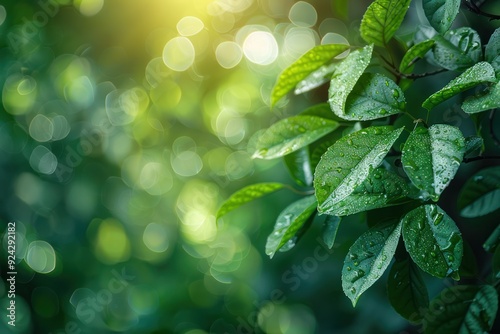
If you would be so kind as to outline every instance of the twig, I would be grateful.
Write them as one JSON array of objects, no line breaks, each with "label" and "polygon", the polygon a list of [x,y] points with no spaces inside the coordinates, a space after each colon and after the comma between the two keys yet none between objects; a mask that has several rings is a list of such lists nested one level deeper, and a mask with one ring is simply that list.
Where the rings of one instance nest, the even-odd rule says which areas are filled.
[{"label": "twig", "polygon": [[468,158],[464,158],[463,161],[465,163],[467,163],[480,160],[500,160],[500,156],[475,156],[477,157]]},{"label": "twig", "polygon": [[440,69],[432,72],[428,72],[417,74],[409,74],[399,73],[399,75],[405,78],[410,79],[416,79],[425,77],[430,76],[444,72],[447,69]]}]

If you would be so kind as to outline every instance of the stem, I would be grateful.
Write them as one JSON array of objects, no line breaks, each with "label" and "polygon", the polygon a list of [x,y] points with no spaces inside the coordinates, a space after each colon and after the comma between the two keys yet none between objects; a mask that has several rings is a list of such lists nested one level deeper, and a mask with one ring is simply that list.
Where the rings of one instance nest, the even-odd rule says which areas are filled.
[{"label": "stem", "polygon": [[463,161],[465,163],[467,163],[480,160],[500,160],[500,156],[475,156],[477,157],[468,158],[464,158]]},{"label": "stem", "polygon": [[428,72],[417,74],[409,74],[399,73],[399,75],[405,78],[410,79],[416,79],[425,77],[430,76],[444,72],[447,69],[440,69],[432,72]]},{"label": "stem", "polygon": [[313,195],[315,192],[315,190],[302,191],[294,188],[294,187],[287,185],[285,185],[285,189],[286,188],[297,194],[302,195]]}]

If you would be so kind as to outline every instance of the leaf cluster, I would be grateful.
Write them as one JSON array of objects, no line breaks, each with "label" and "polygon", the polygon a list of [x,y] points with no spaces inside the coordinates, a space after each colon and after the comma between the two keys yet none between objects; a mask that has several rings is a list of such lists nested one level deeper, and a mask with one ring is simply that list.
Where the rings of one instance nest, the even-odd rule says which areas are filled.
[{"label": "leaf cluster", "polygon": [[[466,157],[479,150],[481,158],[485,148],[482,131],[466,138],[458,127],[442,123],[431,124],[416,117],[421,108],[434,113],[437,106],[455,96],[461,97],[474,88],[479,94],[468,94],[461,104],[461,109],[468,114],[494,112],[500,105],[500,28],[493,33],[483,49],[478,32],[469,27],[450,29],[460,10],[460,0],[423,0],[422,5],[429,25],[418,27],[410,46],[394,39],[410,7],[410,0],[375,0],[367,9],[361,21],[360,34],[366,44],[357,47],[335,44],[316,46],[283,71],[279,77],[271,95],[272,106],[294,89],[297,94],[311,90],[329,81],[328,100],[299,114],[279,121],[264,131],[258,138],[254,158],[267,159],[283,158],[296,184],[313,192],[286,207],[279,216],[267,241],[266,252],[271,258],[277,252],[291,249],[311,224],[314,215],[325,216],[324,242],[332,248],[343,217],[389,207],[397,207],[374,224],[354,242],[346,255],[342,272],[342,288],[354,306],[362,294],[381,277],[394,259],[388,277],[388,297],[394,309],[412,322],[420,321],[428,333],[481,332],[491,330],[498,306],[499,259],[500,228],[495,230],[484,246],[485,251],[494,252],[492,272],[486,285],[458,285],[445,290],[430,303],[422,271],[435,277],[461,281],[461,276],[472,277],[478,274],[465,269],[473,261],[467,242],[455,221],[440,206],[440,199],[444,191],[455,178]],[[462,218],[477,218],[500,209],[500,166],[482,169],[467,178],[461,189],[456,207]],[[421,106],[407,104],[405,94],[407,87],[420,85],[418,79],[428,74],[414,73],[415,63],[421,61],[437,68],[435,73],[452,72],[456,76],[443,87],[429,96],[424,96]],[[274,183],[261,183],[245,188],[232,195],[221,207],[218,217],[244,203],[288,186]],[[389,45],[395,42],[406,51],[399,59]],[[409,127],[399,125],[401,116],[415,120]],[[438,304],[443,309],[436,318],[427,315]],[[340,60],[335,57],[348,50],[350,55]],[[390,162],[395,160],[401,163],[397,167]]]}]

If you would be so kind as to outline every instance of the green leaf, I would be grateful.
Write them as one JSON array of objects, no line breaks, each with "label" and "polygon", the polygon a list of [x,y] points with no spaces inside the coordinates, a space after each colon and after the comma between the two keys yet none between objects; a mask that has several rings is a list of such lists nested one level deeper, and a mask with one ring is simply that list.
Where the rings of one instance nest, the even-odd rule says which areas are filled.
[{"label": "green leaf", "polygon": [[298,231],[302,228],[311,215],[315,212],[317,203],[314,196],[307,196],[293,203],[287,207],[281,212],[276,221],[273,232],[268,237],[266,245],[266,254],[272,258],[276,252],[295,236]]},{"label": "green leaf", "polygon": [[497,84],[489,88],[479,96],[473,96],[468,98],[464,101],[462,105],[462,109],[467,113],[471,114],[493,109],[500,108],[500,81]]},{"label": "green leaf", "polygon": [[459,229],[451,218],[440,208],[434,204],[428,204],[419,207],[407,213],[403,219],[402,233],[406,248],[412,259],[421,269],[434,276],[440,278],[450,276],[455,279],[458,279],[458,272],[463,253],[463,242]]},{"label": "green leaf", "polygon": [[423,102],[422,106],[428,110],[432,109],[432,108],[451,97],[471,88],[480,84],[488,82],[496,82],[494,70],[490,64],[486,62],[481,62],[476,64],[448,83],[447,85],[437,92],[433,94]]},{"label": "green leaf", "polygon": [[336,56],[351,48],[349,45],[341,44],[327,44],[317,46],[308,51],[283,71],[280,75],[271,93],[271,106],[274,106],[276,102],[284,96],[291,90],[301,81],[306,78],[309,74],[316,70]]},{"label": "green leaf", "polygon": [[370,120],[380,118],[399,113],[404,111],[406,103],[404,95],[402,90],[395,82],[381,74],[364,73],[360,78],[347,98],[345,105],[345,111],[342,117],[348,120]]},{"label": "green leaf", "polygon": [[405,54],[400,64],[399,71],[404,74],[409,68],[416,60],[417,58],[421,58],[432,48],[435,43],[431,38],[430,40],[426,40],[416,44],[411,47]]},{"label": "green leaf", "polygon": [[493,232],[484,243],[483,248],[488,252],[494,252],[500,243],[500,225],[498,225]]},{"label": "green leaf", "polygon": [[216,215],[217,219],[229,212],[245,204],[261,197],[268,194],[272,193],[285,187],[285,185],[280,183],[258,183],[243,188],[236,192],[227,199],[221,206],[218,211]]},{"label": "green leaf", "polygon": [[440,66],[449,70],[464,70],[472,66],[481,60],[482,56],[481,43],[480,37],[476,31],[468,27],[464,27],[448,31],[443,35],[437,35],[432,38],[436,41],[433,50],[433,60]]},{"label": "green leaf", "polygon": [[259,138],[256,144],[256,151],[253,156],[253,158],[271,159],[283,156],[293,152],[309,144],[336,129],[339,125],[337,122],[319,117],[313,116],[298,115],[281,120],[277,122],[267,129],[264,132]]},{"label": "green leaf", "polygon": [[414,185],[421,190],[420,198],[424,200],[430,198],[436,202],[440,195],[449,184],[454,177],[463,159],[465,148],[465,141],[461,132],[458,128],[449,125],[441,124],[435,124],[428,129],[418,125],[408,138],[403,147],[401,160],[404,170]]},{"label": "green leaf", "polygon": [[330,80],[338,65],[338,63],[332,63],[330,64],[321,66],[321,67],[311,73],[305,78],[298,83],[297,84],[293,94],[298,95],[310,91],[322,85]]},{"label": "green leaf", "polygon": [[388,276],[387,285],[387,291],[389,300],[393,308],[404,318],[413,322],[423,319],[423,310],[427,309],[429,303],[428,292],[421,273],[418,268],[411,259],[407,257],[401,261],[396,260],[392,266]]},{"label": "green leaf", "polygon": [[411,0],[375,0],[367,9],[361,22],[360,32],[363,39],[368,43],[373,43],[379,46],[385,46],[393,36],[400,26],[405,16],[410,4]]},{"label": "green leaf", "polygon": [[284,156],[284,160],[287,167],[292,177],[297,184],[301,186],[306,187],[311,186],[313,181],[313,172],[311,167],[309,151],[308,145],[288,155]]},{"label": "green leaf", "polygon": [[472,176],[464,185],[459,195],[458,202],[458,208],[462,217],[473,218],[483,216],[492,212],[500,208],[500,166],[496,166],[483,169]]},{"label": "green leaf", "polygon": [[332,248],[334,244],[341,220],[341,217],[331,215],[327,215],[324,223],[323,230],[323,240],[329,249],[333,249]]},{"label": "green leaf", "polygon": [[379,167],[370,171],[369,175],[361,185],[354,189],[352,193],[344,199],[336,203],[329,209],[328,214],[332,214],[340,216],[344,216],[379,208],[400,204],[404,202],[409,191],[406,181],[398,175],[383,168]]},{"label": "green leaf", "polygon": [[401,224],[391,221],[391,224],[385,223],[376,225],[360,236],[350,248],[348,253],[345,259],[342,271],[342,287],[344,292],[350,299],[354,307],[361,295],[365,291],[379,279],[390,263],[396,250],[401,231]]},{"label": "green leaf", "polygon": [[482,137],[476,136],[469,136],[465,138],[465,148],[464,157],[469,155],[476,151],[481,149],[484,143]]},{"label": "green leaf", "polygon": [[439,33],[443,33],[447,31],[451,26],[457,15],[458,14],[461,2],[460,0],[423,0],[422,4],[423,6],[424,12],[428,20],[432,27],[436,29]]},{"label": "green leaf", "polygon": [[383,126],[379,127],[371,127],[355,132],[340,139],[327,150],[316,167],[314,179],[314,187],[316,191],[316,196],[319,204],[318,209],[320,213],[328,213],[336,204],[350,195],[357,187],[361,185],[368,176],[371,170],[379,166],[383,159],[403,130],[403,128],[394,130],[391,126]]},{"label": "green leaf", "polygon": [[491,36],[485,48],[485,60],[491,64],[495,70],[497,77],[500,77],[500,28],[497,28]]},{"label": "green leaf", "polygon": [[458,285],[444,290],[431,302],[423,324],[426,333],[435,333],[439,334],[454,333],[485,333],[489,332],[493,325],[498,308],[498,294],[493,286],[486,285],[482,286],[470,285]]},{"label": "green leaf", "polygon": [[373,45],[366,45],[364,48],[352,51],[339,65],[330,82],[329,93],[329,101],[331,109],[338,117],[344,118],[344,114],[345,104],[348,96],[367,67],[370,63],[373,49]]}]

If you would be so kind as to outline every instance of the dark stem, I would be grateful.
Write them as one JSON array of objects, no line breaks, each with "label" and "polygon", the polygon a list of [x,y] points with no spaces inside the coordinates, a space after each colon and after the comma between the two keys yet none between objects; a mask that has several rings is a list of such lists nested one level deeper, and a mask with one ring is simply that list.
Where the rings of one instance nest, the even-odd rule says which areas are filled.
[{"label": "dark stem", "polygon": [[463,161],[465,163],[467,163],[480,160],[500,160],[500,156],[475,156],[477,157],[468,158],[464,158]]},{"label": "dark stem", "polygon": [[500,19],[500,15],[491,14],[483,11],[479,8],[482,4],[482,2],[478,5],[473,1],[464,0],[462,3],[463,3],[468,10],[476,14],[481,15],[487,17],[491,20],[498,20]]},{"label": "dark stem", "polygon": [[405,78],[410,79],[416,79],[425,77],[430,76],[441,73],[446,71],[446,69],[440,69],[432,72],[428,72],[417,74],[409,74],[399,73],[399,75]]}]

